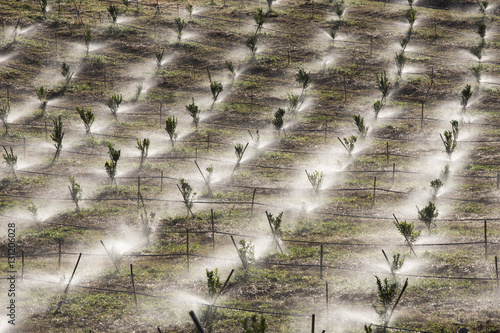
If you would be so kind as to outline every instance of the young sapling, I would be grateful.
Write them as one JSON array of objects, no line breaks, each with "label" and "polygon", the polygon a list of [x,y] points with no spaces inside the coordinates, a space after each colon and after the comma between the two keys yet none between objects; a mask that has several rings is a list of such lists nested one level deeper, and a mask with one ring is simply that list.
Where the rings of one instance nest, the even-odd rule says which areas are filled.
[{"label": "young sapling", "polygon": [[122,94],[114,94],[108,99],[107,103],[107,107],[108,106],[112,114],[116,121],[118,121],[117,115],[119,107],[123,100],[123,98]]},{"label": "young sapling", "polygon": [[298,111],[298,107],[299,97],[298,95],[292,93],[288,93],[287,95],[288,103],[288,111],[293,118],[297,118]]},{"label": "young sapling", "polygon": [[417,205],[418,216],[418,220],[424,222],[425,226],[426,226],[429,233],[431,232],[431,229],[436,227],[435,223],[433,223],[434,217],[435,219],[438,215],[438,210],[437,210],[435,205],[433,202],[429,202],[427,206],[426,206],[421,210],[420,210]]},{"label": "young sapling", "polygon": [[262,7],[259,7],[253,16],[255,22],[257,26],[257,27],[256,31],[254,35],[256,35],[261,31],[262,27],[266,20],[266,15],[263,10]]},{"label": "young sapling", "polygon": [[461,103],[460,103],[462,107],[462,114],[465,114],[467,106],[467,105],[472,95],[472,92],[471,85],[467,84],[463,90],[461,92]]},{"label": "young sapling", "polygon": [[154,232],[155,230],[155,226],[154,228],[156,213],[152,212],[148,213],[141,193],[139,192],[138,194],[142,211],[140,214],[141,220],[141,226],[142,232],[147,242],[147,246],[151,245],[150,244],[151,236]]},{"label": "young sapling", "polygon": [[363,140],[365,139],[369,129],[369,127],[364,125],[364,118],[359,115],[353,115],[352,117],[358,129],[359,135],[360,135],[360,139]]},{"label": "young sapling", "polygon": [[178,188],[181,193],[187,211],[187,215],[191,214],[194,218],[194,214],[192,211],[194,197],[195,197],[197,193],[193,192],[193,190],[189,183],[183,178],[182,177],[179,181],[179,185],[177,185]]},{"label": "young sapling", "polygon": [[4,105],[0,106],[0,119],[1,119],[5,130],[5,134],[6,136],[9,135],[9,130],[8,117],[10,113],[11,110],[9,101],[7,101]]},{"label": "young sapling", "polygon": [[436,179],[431,181],[430,185],[432,193],[431,193],[433,198],[435,199],[436,198],[438,193],[440,189],[444,184],[443,183],[440,179]]},{"label": "young sapling", "polygon": [[183,32],[185,25],[185,21],[182,19],[178,17],[176,19],[175,17],[175,22],[177,29],[177,38],[179,43],[181,40],[182,34],[183,36]]},{"label": "young sapling", "polygon": [[148,155],[149,145],[150,147],[150,142],[149,138],[144,138],[142,141],[137,138],[136,139],[137,144],[136,148],[141,152],[140,169],[142,169],[144,163]]},{"label": "young sapling", "polygon": [[243,239],[239,240],[240,247],[238,247],[238,253],[242,263],[244,269],[246,272],[248,268],[251,262],[252,263],[255,259],[255,248],[251,241],[247,241]]},{"label": "young sapling", "polygon": [[313,188],[314,191],[317,196],[319,196],[319,191],[323,182],[324,178],[324,173],[316,170],[312,173],[308,173],[307,170],[305,170],[308,180]]},{"label": "young sapling", "polygon": [[302,89],[301,95],[300,96],[302,97],[306,89],[309,87],[310,83],[310,73],[307,73],[304,69],[299,67],[298,71],[295,77],[296,82],[297,82],[301,85]]},{"label": "young sapling", "polygon": [[272,121],[272,124],[277,131],[278,131],[278,135],[280,135],[282,128],[284,132],[283,124],[284,126],[284,122],[283,118],[285,114],[285,110],[281,108],[280,108],[274,113],[274,117]]},{"label": "young sapling", "polygon": [[3,148],[5,152],[3,155],[4,161],[9,167],[11,170],[16,180],[18,180],[17,174],[16,173],[18,156],[13,153],[13,150],[11,146],[10,148],[10,152],[7,150],[5,146],[3,146]]},{"label": "young sapling", "polygon": [[28,210],[32,215],[33,219],[35,222],[36,223],[41,223],[42,221],[42,220],[38,212],[38,207],[31,201],[30,200],[30,204],[27,208]]},{"label": "young sapling", "polygon": [[402,52],[396,53],[395,59],[397,68],[397,73],[400,79],[402,76],[404,67],[406,63],[407,59],[404,53],[404,51],[400,51]]},{"label": "young sapling", "polygon": [[256,43],[257,45],[257,39],[258,41],[257,35],[252,35],[246,40],[245,45],[250,50],[252,54],[252,58],[254,58],[257,50]]},{"label": "young sapling", "polygon": [[68,177],[71,186],[68,186],[70,193],[72,199],[75,204],[76,208],[75,208],[78,213],[80,209],[78,202],[81,200],[82,196],[82,190],[80,184],[78,184],[73,176]]},{"label": "young sapling", "polygon": [[171,116],[167,118],[165,124],[165,129],[168,134],[169,135],[172,146],[174,149],[174,144],[176,140],[178,135],[176,132],[177,125],[178,121],[176,117],[175,119],[175,116]]},{"label": "young sapling", "polygon": [[87,26],[87,27],[84,28],[84,42],[86,46],[86,57],[88,57],[89,53],[90,41],[91,43],[92,37],[92,33],[91,28]]},{"label": "young sapling", "polygon": [[156,63],[157,67],[157,71],[159,71],[161,67],[163,61],[164,55],[165,50],[163,49],[162,48],[161,52],[155,53]]},{"label": "young sapling", "polygon": [[91,127],[95,119],[95,115],[92,112],[90,108],[85,109],[85,108],[76,107],[76,110],[83,122],[85,127],[86,133],[87,136],[91,136]]},{"label": "young sapling", "polygon": [[54,127],[53,133],[50,136],[51,138],[54,142],[54,147],[56,148],[56,152],[53,159],[51,163],[52,166],[59,156],[63,146],[62,143],[63,138],[65,133],[63,131],[63,124],[60,115],[58,118],[53,121]]},{"label": "young sapling", "polygon": [[110,178],[112,186],[114,184],[117,185],[115,177],[116,176],[117,168],[117,163],[120,157],[121,151],[119,150],[115,150],[112,144],[108,142],[108,154],[110,158],[110,161],[106,161],[105,164],[105,168],[107,173]]},{"label": "young sapling", "polygon": [[[347,151],[349,155],[350,157],[355,147],[355,143],[357,142],[357,136],[352,135],[347,138],[343,138],[343,145],[344,147]],[[342,141],[341,142],[342,144]]]},{"label": "young sapling", "polygon": [[241,323],[243,328],[243,332],[246,333],[265,333],[268,326],[266,322],[264,315],[260,317],[260,320],[257,319],[257,315],[253,315],[252,317],[241,320]]},{"label": "young sapling", "polygon": [[186,109],[189,114],[193,119],[193,123],[195,124],[195,128],[198,129],[198,125],[200,120],[200,110],[198,106],[194,103],[194,98],[192,98],[192,103],[188,105],[186,105]]},{"label": "young sapling", "polygon": [[212,110],[217,99],[219,95],[223,90],[223,84],[215,80],[212,80],[210,71],[208,67],[208,65],[206,68],[210,83],[210,89],[212,94],[213,100],[211,107],[211,111]]},{"label": "young sapling", "polygon": [[189,17],[191,20],[192,18],[192,16],[194,8],[192,4],[190,3],[189,2],[186,6],[186,10],[188,11]]},{"label": "young sapling", "polygon": [[119,9],[117,5],[111,4],[107,9],[110,16],[114,25],[115,23],[116,25],[118,16],[119,12]]}]

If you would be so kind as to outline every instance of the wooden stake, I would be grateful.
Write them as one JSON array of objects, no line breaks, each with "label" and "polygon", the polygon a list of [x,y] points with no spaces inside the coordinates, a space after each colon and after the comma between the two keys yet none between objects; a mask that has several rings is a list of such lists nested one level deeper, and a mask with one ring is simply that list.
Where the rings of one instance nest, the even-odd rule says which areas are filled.
[{"label": "wooden stake", "polygon": [[314,333],[315,331],[315,314],[312,314],[312,320],[311,333]]},{"label": "wooden stake", "polygon": [[212,234],[212,250],[215,251],[215,238],[214,221],[214,216],[213,209],[211,209],[211,218]]},{"label": "wooden stake", "polygon": [[105,250],[112,261],[115,267],[117,272],[119,271],[119,267],[112,255],[108,250],[104,244],[102,240],[100,241]]},{"label": "wooden stake", "polygon": [[499,257],[495,256],[495,266],[496,276],[496,280],[497,288],[499,288],[500,287],[499,284],[499,280],[498,263],[498,258]]},{"label": "wooden stake", "polygon": [[161,170],[160,181],[160,192],[162,192],[163,188],[163,170]]},{"label": "wooden stake", "polygon": [[488,258],[488,249],[487,232],[487,222],[485,219],[484,224],[484,238],[485,254],[485,260],[489,259]]},{"label": "wooden stake", "polygon": [[324,332],[328,331],[329,327],[329,293],[328,282],[326,282],[326,316],[326,330],[322,332]]},{"label": "wooden stake", "polygon": [[497,181],[496,185],[497,191],[500,187],[500,173],[497,173]]},{"label": "wooden stake", "polygon": [[59,272],[61,268],[62,249],[62,240],[60,237],[58,240],[58,268]]},{"label": "wooden stake", "polygon": [[140,204],[140,195],[141,197],[140,193],[141,181],[140,175],[137,179],[137,210],[139,210]]},{"label": "wooden stake", "polygon": [[21,279],[24,280],[24,258],[25,258],[24,254],[24,250],[21,250],[21,267],[22,265],[21,270]]},{"label": "wooden stake", "polygon": [[189,255],[189,229],[186,229],[186,250],[187,264],[187,268],[188,274],[190,270]]},{"label": "wooden stake", "polygon": [[425,102],[421,101],[421,126],[420,131],[424,130],[423,129],[424,112],[424,103]]},{"label": "wooden stake", "polygon": [[83,253],[80,253],[73,271],[69,281],[65,289],[64,294],[63,300],[59,302],[55,312],[53,313],[58,313],[62,305],[66,300],[69,287],[75,274],[77,268],[79,264],[82,254]]},{"label": "wooden stake", "polygon": [[387,263],[388,263],[390,270],[393,276],[396,283],[397,283],[397,279],[391,264],[384,250],[382,248],[382,252],[385,258]]},{"label": "wooden stake", "polygon": [[393,163],[392,174],[392,185],[394,185],[395,179],[395,163]]},{"label": "wooden stake", "polygon": [[191,317],[198,331],[198,333],[205,333],[205,332],[196,316],[194,312],[192,311],[190,311],[189,314]]},{"label": "wooden stake", "polygon": [[133,290],[135,305],[137,309],[137,300],[135,284],[134,279],[133,269],[133,265],[131,263],[130,265],[130,269],[131,279]]},{"label": "wooden stake", "polygon": [[373,201],[372,205],[374,206],[376,201],[376,176],[374,176],[373,194]]},{"label": "wooden stake", "polygon": [[323,276],[323,258],[324,250],[324,246],[322,243],[320,246],[320,277],[322,280]]},{"label": "wooden stake", "polygon": [[196,160],[194,162],[202,177],[206,185],[209,192],[210,196],[213,196],[213,193],[211,189],[210,184],[203,174]]},{"label": "wooden stake", "polygon": [[389,144],[390,143],[386,142],[386,162],[389,163]]},{"label": "wooden stake", "polygon": [[252,198],[251,211],[250,219],[252,222],[253,218],[254,204],[256,191],[256,187],[253,192]]},{"label": "wooden stake", "polygon": [[384,324],[385,327],[390,321],[391,316],[392,317],[393,312],[398,304],[404,292],[408,285],[408,278],[407,278],[399,295],[391,311],[387,320]]}]

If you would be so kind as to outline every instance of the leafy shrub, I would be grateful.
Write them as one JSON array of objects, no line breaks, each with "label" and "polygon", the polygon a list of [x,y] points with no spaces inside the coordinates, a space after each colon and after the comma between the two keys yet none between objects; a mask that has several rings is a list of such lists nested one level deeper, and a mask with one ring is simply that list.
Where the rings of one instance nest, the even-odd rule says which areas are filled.
[{"label": "leafy shrub", "polygon": [[305,171],[308,179],[316,195],[319,195],[319,190],[322,184],[324,179],[324,175],[323,172],[318,172],[316,169],[314,172],[310,173],[307,172],[307,170]]},{"label": "leafy shrub", "polygon": [[255,248],[251,241],[247,242],[243,239],[239,242],[240,246],[238,249],[238,253],[240,258],[243,265],[244,270],[246,271],[250,263],[254,261],[255,259]]},{"label": "leafy shrub", "polygon": [[109,14],[112,19],[112,21],[115,25],[116,24],[118,15],[119,13],[119,9],[117,5],[111,4],[110,6],[109,4],[108,10],[107,8]]},{"label": "leafy shrub", "polygon": [[186,105],[186,109],[189,114],[193,119],[193,123],[194,123],[196,128],[198,128],[198,126],[200,118],[200,112],[199,108],[194,102],[194,98],[192,98],[192,103],[188,105]]},{"label": "leafy shrub", "polygon": [[405,243],[406,241],[407,245],[412,246],[417,240],[421,233],[420,231],[415,231],[414,228],[414,223],[412,222],[408,223],[404,220],[400,222],[394,221],[394,223],[401,235],[405,238]]},{"label": "leafy shrub", "polygon": [[257,50],[256,43],[257,45],[257,39],[258,41],[257,35],[252,35],[254,36],[251,36],[246,40],[245,45],[251,52],[252,53],[252,57],[255,57],[255,54]]},{"label": "leafy shrub", "polygon": [[123,98],[122,94],[114,94],[108,99],[107,103],[107,107],[108,106],[112,114],[116,121],[118,121],[117,114],[119,107],[123,100]]},{"label": "leafy shrub", "polygon": [[443,186],[443,182],[439,179],[434,179],[436,180],[431,181],[430,185],[432,190],[432,194],[433,198],[437,198],[436,197],[438,193],[440,188]]},{"label": "leafy shrub", "polygon": [[179,181],[179,183],[180,187],[179,187],[187,212],[188,216],[190,213],[193,217],[194,215],[192,211],[193,204],[193,200],[197,193],[193,192],[193,190],[189,183],[183,178],[182,177]]},{"label": "leafy shrub", "polygon": [[266,20],[266,16],[262,8],[263,7],[259,7],[253,16],[255,22],[257,26],[256,32],[255,35],[262,29],[262,27]]},{"label": "leafy shrub", "polygon": [[80,184],[78,184],[73,176],[69,176],[71,177],[68,177],[70,184],[68,187],[72,199],[75,204],[77,213],[80,209],[78,202],[81,200],[82,194],[82,190]]},{"label": "leafy shrub", "polygon": [[91,134],[91,127],[95,119],[95,115],[92,112],[90,108],[84,109],[86,108],[82,108],[76,107],[76,111],[77,111],[84,124],[86,132],[86,133],[89,137]]},{"label": "leafy shrub", "polygon": [[175,22],[177,29],[177,34],[178,42],[182,41],[181,40],[182,34],[183,34],[183,30],[185,26],[185,21],[182,19],[178,17],[176,19],[175,17]]},{"label": "leafy shrub", "polygon": [[301,85],[302,89],[301,96],[303,95],[305,90],[309,87],[310,83],[310,73],[307,73],[304,69],[299,67],[298,71],[295,77],[295,80]]},{"label": "leafy shrub", "polygon": [[176,130],[178,121],[176,117],[175,119],[175,116],[171,116],[166,119],[165,128],[165,129],[168,134],[169,135],[172,146],[173,148],[174,146],[174,142],[176,141],[178,134],[177,136]]},{"label": "leafy shrub", "polygon": [[141,153],[140,167],[142,168],[144,162],[148,155],[149,145],[150,147],[150,142],[149,138],[146,138],[142,140],[142,141],[137,138],[136,139],[137,145],[136,147]]},{"label": "leafy shrub", "polygon": [[383,284],[380,279],[375,275],[377,287],[377,303],[373,305],[373,307],[381,320],[383,322],[383,326],[386,326],[388,322],[390,313],[389,312],[392,304],[396,298],[397,284],[396,282],[392,283],[388,282],[387,278],[383,279]]},{"label": "leafy shrub", "polygon": [[472,95],[471,85],[467,84],[461,93],[461,99],[462,113],[465,113],[467,105]]},{"label": "leafy shrub", "polygon": [[62,141],[65,133],[63,131],[63,124],[60,115],[58,118],[53,121],[54,127],[53,133],[50,136],[51,138],[54,142],[54,147],[56,148],[56,152],[53,159],[51,163],[52,164],[56,161],[59,156],[63,146],[62,145]]},{"label": "leafy shrub", "polygon": [[18,156],[13,153],[12,147],[10,147],[10,152],[7,150],[5,146],[3,146],[3,148],[5,152],[3,155],[4,160],[5,162],[9,167],[13,173],[16,180],[18,179],[16,173]]},{"label": "leafy shrub", "polygon": [[360,137],[363,141],[365,139],[369,128],[368,126],[365,126],[363,117],[362,117],[359,115],[353,115],[352,117],[358,129],[359,135],[360,133]]},{"label": "leafy shrub", "polygon": [[111,182],[111,185],[115,184],[117,186],[115,178],[117,169],[117,163],[120,157],[121,151],[119,150],[115,150],[112,144],[108,142],[108,154],[110,158],[110,161],[105,162],[105,168],[107,173],[110,178]]},{"label": "leafy shrub", "polygon": [[428,205],[421,210],[417,207],[418,213],[418,220],[423,221],[429,232],[432,230],[430,229],[436,226],[435,225],[432,220],[438,216],[438,210],[437,210],[435,205],[433,202],[429,202]]},{"label": "leafy shrub", "polygon": [[280,108],[274,113],[274,117],[272,121],[272,124],[277,131],[280,136],[280,133],[283,128],[284,122],[283,118],[285,114],[285,110],[281,108]]},{"label": "leafy shrub", "polygon": [[262,315],[259,322],[259,320],[257,320],[257,315],[253,315],[253,316],[249,318],[245,318],[245,319],[241,321],[243,327],[244,333],[265,333],[266,330],[268,326],[267,326],[265,318]]}]

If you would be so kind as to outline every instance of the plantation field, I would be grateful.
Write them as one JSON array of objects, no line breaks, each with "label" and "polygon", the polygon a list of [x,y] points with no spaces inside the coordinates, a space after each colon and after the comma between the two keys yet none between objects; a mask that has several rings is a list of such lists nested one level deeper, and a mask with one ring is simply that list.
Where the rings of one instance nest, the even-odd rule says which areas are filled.
[{"label": "plantation field", "polygon": [[455,1],[283,0],[131,1],[63,0],[53,1],[5,0],[0,2],[0,144],[3,156],[0,168],[0,205],[1,305],[6,313],[0,321],[1,332],[196,332],[192,310],[206,332],[455,332],[465,327],[471,332],[500,332],[500,295],[498,263],[500,252],[500,81],[499,6],[497,2]]}]

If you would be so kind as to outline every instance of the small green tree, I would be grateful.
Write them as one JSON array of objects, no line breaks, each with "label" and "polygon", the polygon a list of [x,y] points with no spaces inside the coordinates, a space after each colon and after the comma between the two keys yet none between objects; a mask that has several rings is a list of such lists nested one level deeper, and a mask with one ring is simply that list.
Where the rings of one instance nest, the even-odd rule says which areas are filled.
[{"label": "small green tree", "polygon": [[397,74],[399,77],[400,79],[402,76],[404,67],[406,63],[407,59],[404,53],[404,51],[400,51],[402,52],[396,53],[395,59],[397,68]]},{"label": "small green tree", "polygon": [[280,239],[282,235],[282,231],[281,227],[282,221],[283,212],[281,212],[276,216],[274,217],[270,212],[269,214],[266,210],[266,215],[271,228],[273,232],[273,238],[275,242],[277,247],[281,248],[279,245],[279,239]]},{"label": "small green tree", "polygon": [[332,39],[332,43],[333,43],[337,35],[338,27],[336,26],[332,26],[329,31],[328,34],[331,38]]},{"label": "small green tree", "polygon": [[285,110],[281,108],[280,108],[274,113],[274,117],[272,121],[272,124],[277,131],[278,131],[278,135],[280,135],[282,129],[284,130],[283,128],[284,122],[283,118],[285,114]]},{"label": "small green tree", "polygon": [[290,115],[294,118],[297,118],[298,111],[298,107],[299,97],[298,95],[292,93],[288,93],[287,95],[288,103],[288,111]]},{"label": "small green tree", "polygon": [[9,130],[8,117],[9,115],[11,110],[9,101],[8,100],[5,104],[0,106],[0,118],[3,124],[5,130],[5,134],[6,136],[9,135]]},{"label": "small green tree", "polygon": [[108,9],[107,9],[110,16],[112,20],[113,24],[116,24],[117,22],[118,15],[119,13],[119,9],[117,5],[112,4],[110,5],[109,5]]},{"label": "small green tree", "polygon": [[54,145],[56,149],[56,152],[53,159],[51,163],[51,165],[56,161],[59,156],[63,146],[62,145],[62,141],[65,133],[63,131],[63,124],[60,115],[58,118],[53,121],[54,127],[53,133],[50,136],[53,141],[54,141]]},{"label": "small green tree", "polygon": [[137,145],[136,147],[141,153],[140,168],[142,168],[145,161],[148,155],[149,145],[150,147],[150,142],[149,138],[144,138],[142,141],[137,138],[136,139]]},{"label": "small green tree", "polygon": [[235,168],[233,171],[233,173],[240,168],[240,164],[245,152],[248,145],[248,142],[244,147],[242,143],[238,143],[234,146],[235,152],[235,154],[237,159]]},{"label": "small green tree", "polygon": [[481,2],[478,0],[477,0],[478,6],[479,4],[479,9],[482,14],[485,15],[485,13],[489,3],[487,1],[483,1]]},{"label": "small green tree", "polygon": [[157,71],[159,71],[161,67],[163,61],[164,55],[165,50],[163,49],[162,48],[161,52],[155,53],[156,63],[157,67]]},{"label": "small green tree", "polygon": [[483,43],[479,44],[481,45],[471,47],[470,50],[471,54],[477,57],[479,62],[480,61],[481,61],[483,53]]},{"label": "small green tree", "polygon": [[38,212],[38,207],[31,201],[30,200],[30,205],[27,207],[28,211],[32,214],[33,220],[36,222],[34,223],[38,223],[42,222],[42,220]]},{"label": "small green tree", "polygon": [[383,104],[379,101],[376,101],[373,106],[374,111],[375,115],[375,118],[377,118],[379,113],[382,108]]},{"label": "small green tree", "polygon": [[123,100],[123,98],[122,94],[114,94],[108,99],[107,103],[107,107],[108,106],[112,114],[116,121],[118,121],[117,115],[119,107]]},{"label": "small green tree", "polygon": [[45,117],[46,113],[47,100],[46,98],[47,94],[47,90],[42,86],[38,87],[36,87],[35,90],[37,96],[40,102],[40,108],[42,111],[42,113]]},{"label": "small green tree", "polygon": [[60,91],[61,94],[65,94],[64,93],[67,89],[74,74],[74,72],[72,72],[70,66],[63,62],[61,69],[61,73],[64,78],[65,78],[65,82],[63,86]]},{"label": "small green tree", "polygon": [[403,266],[405,260],[405,256],[398,253],[393,255],[393,259],[391,265],[391,269],[393,272],[397,272],[401,270]]},{"label": "small green tree", "polygon": [[141,82],[137,84],[136,85],[136,91],[133,98],[131,99],[133,102],[137,102],[139,100],[141,93],[142,95],[143,87],[143,83]]},{"label": "small green tree", "polygon": [[72,199],[75,204],[76,208],[75,208],[77,212],[81,210],[80,209],[78,202],[81,200],[82,196],[82,190],[80,184],[78,184],[73,176],[69,176],[71,177],[68,177],[70,184],[68,187]]},{"label": "small green tree", "polygon": [[114,184],[117,185],[115,178],[117,170],[117,164],[120,157],[121,151],[119,150],[115,150],[112,144],[108,142],[107,147],[108,145],[108,154],[110,158],[110,161],[106,161],[105,164],[105,168],[107,173],[110,178],[112,186]]},{"label": "small green tree", "polygon": [[445,131],[444,134],[444,140],[442,136],[441,137],[441,138],[445,147],[445,151],[451,160],[451,156],[455,149],[456,148],[457,142],[453,135],[451,131]]},{"label": "small green tree", "polygon": [[156,213],[152,212],[148,213],[146,209],[142,195],[139,191],[138,194],[140,201],[140,205],[142,209],[142,212],[140,213],[141,221],[142,232],[147,242],[147,246],[149,246],[150,245],[151,237],[155,230],[154,226],[155,222]]},{"label": "small green tree", "polygon": [[[208,185],[211,185],[213,180],[214,169],[212,165],[210,165],[210,166],[206,168],[207,174],[206,180],[207,180]],[[209,189],[210,191],[212,190],[210,189]]]},{"label": "small green tree", "polygon": [[245,45],[250,50],[252,54],[252,58],[254,58],[257,51],[257,47],[256,46],[258,38],[257,35],[252,35],[246,40]]},{"label": "small green tree", "polygon": [[468,103],[472,95],[472,92],[471,85],[467,84],[461,93],[461,99],[462,113],[465,114],[467,106]]},{"label": "small green tree", "polygon": [[394,224],[400,233],[405,239],[405,243],[410,247],[416,242],[419,237],[421,233],[422,232],[414,230],[414,223],[412,222],[400,221],[402,222],[393,221]]},{"label": "small green tree", "polygon": [[188,105],[186,105],[186,109],[189,114],[193,119],[193,123],[194,123],[197,130],[198,126],[200,119],[200,110],[198,106],[194,103],[194,98],[192,98],[192,103]]},{"label": "small green tree", "polygon": [[265,318],[262,315],[259,321],[257,318],[257,315],[253,315],[252,317],[243,319],[241,323],[243,327],[244,333],[265,333],[268,326],[267,326]]},{"label": "small green tree", "polygon": [[478,24],[477,30],[476,31],[483,40],[484,40],[486,32],[486,25],[484,21],[482,19]]},{"label": "small green tree", "polygon": [[478,65],[470,68],[470,69],[475,79],[477,84],[480,85],[481,83],[482,70],[483,68],[481,64]]},{"label": "small green tree", "polygon": [[352,135],[347,138],[343,138],[344,143],[344,147],[345,147],[349,155],[351,155],[353,150],[354,150],[355,144],[357,141],[357,136]]},{"label": "small green tree", "polygon": [[272,11],[272,7],[271,9],[273,2],[277,1],[275,0],[267,0],[268,8],[268,13]]},{"label": "small green tree", "polygon": [[440,188],[443,186],[443,182],[439,179],[434,179],[436,180],[432,180],[430,184],[432,191],[432,197],[435,198],[436,198]]},{"label": "small green tree", "polygon": [[42,13],[42,14],[45,18],[47,11],[47,6],[48,0],[38,0],[38,2],[40,6]]},{"label": "small green tree", "polygon": [[178,186],[182,196],[187,211],[188,217],[190,213],[194,218],[194,215],[192,211],[193,204],[193,200],[197,193],[193,192],[193,190],[189,183],[183,178],[182,177],[179,181],[180,188],[179,186]]},{"label": "small green tree", "polygon": [[13,153],[12,147],[10,147],[10,152],[7,150],[5,146],[3,146],[3,148],[5,152],[3,155],[4,161],[9,167],[11,170],[16,180],[18,180],[17,174],[16,173],[18,156]]},{"label": "small green tree", "polygon": [[312,173],[308,173],[307,170],[305,170],[308,180],[313,188],[314,191],[317,196],[319,196],[319,191],[323,182],[324,178],[324,173],[316,170]]},{"label": "small green tree", "polygon": [[233,84],[236,76],[235,67],[233,62],[231,61],[226,60],[225,63],[225,64],[229,71],[229,75],[231,79],[231,84]]},{"label": "small green tree", "polygon": [[189,18],[192,19],[192,15],[194,8],[192,4],[190,3],[189,2],[186,6],[186,10],[187,10],[189,14]]},{"label": "small green tree", "polygon": [[416,10],[412,8],[406,12],[406,17],[410,26],[410,28],[413,28],[414,23],[416,19]]},{"label": "small green tree", "polygon": [[302,89],[301,95],[302,97],[305,91],[310,85],[310,81],[311,81],[310,77],[310,73],[307,73],[303,68],[299,67],[298,71],[295,77],[296,82],[297,82],[301,85]]},{"label": "small green tree", "polygon": [[359,115],[353,115],[352,117],[358,129],[358,131],[360,135],[361,140],[364,140],[366,137],[369,127],[364,125],[364,118]]},{"label": "small green tree", "polygon": [[376,75],[378,87],[382,95],[381,99],[381,103],[384,103],[390,92],[391,88],[391,84],[389,80],[385,71],[381,71],[380,73]]},{"label": "small green tree", "polygon": [[173,148],[178,135],[176,132],[177,125],[178,121],[176,117],[175,119],[175,116],[171,116],[166,119],[165,128],[165,129],[169,136]]},{"label": "small green tree", "polygon": [[450,122],[452,126],[452,136],[455,141],[458,141],[458,137],[460,129],[459,130],[459,125],[458,121],[454,120],[451,120]]},{"label": "small green tree", "polygon": [[220,292],[222,287],[222,283],[218,274],[218,270],[216,267],[215,270],[211,271],[210,272],[207,268],[206,271],[207,280],[208,294],[211,299],[213,299],[216,295],[216,294]]},{"label": "small green tree", "polygon": [[92,39],[92,33],[91,28],[87,26],[87,27],[84,28],[84,42],[86,46],[86,55],[88,58],[90,43]]},{"label": "small green tree", "polygon": [[443,170],[440,175],[440,179],[441,178],[446,182],[448,179],[450,171],[449,170],[449,166],[450,165],[446,164]]},{"label": "small green tree", "polygon": [[89,136],[91,136],[91,127],[95,119],[95,115],[92,112],[90,108],[85,109],[85,108],[76,107],[76,110],[83,122],[85,127],[86,133]]},{"label": "small green tree", "polygon": [[425,225],[427,228],[430,233],[431,229],[435,227],[435,224],[433,223],[434,217],[435,219],[438,215],[438,210],[437,210],[435,205],[433,202],[429,202],[427,206],[425,206],[421,211],[417,206],[418,216],[418,220],[422,221]]},{"label": "small green tree", "polygon": [[391,306],[396,298],[397,286],[397,282],[391,283],[388,282],[387,278],[384,279],[383,282],[375,275],[377,287],[377,302],[373,306],[373,307],[381,320],[383,326],[387,326],[389,319]]},{"label": "small green tree", "polygon": [[344,5],[342,0],[341,2],[337,2],[334,7],[334,10],[337,15],[339,19],[339,21],[342,17],[345,11]]},{"label": "small green tree", "polygon": [[239,242],[240,246],[238,249],[238,253],[240,258],[243,265],[244,270],[247,271],[248,267],[255,259],[255,248],[251,241],[246,242],[243,238]]},{"label": "small green tree", "polygon": [[210,71],[208,67],[208,65],[206,68],[210,83],[210,89],[212,94],[213,100],[211,107],[211,111],[219,95],[223,90],[223,84],[215,80],[212,80]]},{"label": "small green tree", "polygon": [[178,17],[176,19],[175,17],[175,22],[177,29],[177,37],[179,43],[181,40],[181,39],[185,25],[185,21],[182,19]]},{"label": "small green tree", "polygon": [[259,7],[253,16],[255,22],[257,26],[257,28],[255,34],[256,35],[261,31],[262,27],[266,20],[266,15],[263,10],[262,7]]}]

